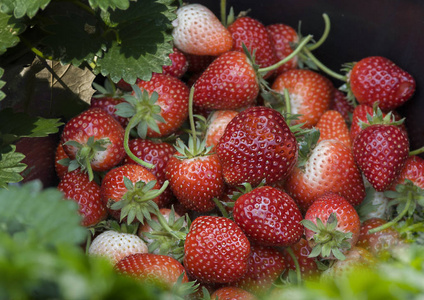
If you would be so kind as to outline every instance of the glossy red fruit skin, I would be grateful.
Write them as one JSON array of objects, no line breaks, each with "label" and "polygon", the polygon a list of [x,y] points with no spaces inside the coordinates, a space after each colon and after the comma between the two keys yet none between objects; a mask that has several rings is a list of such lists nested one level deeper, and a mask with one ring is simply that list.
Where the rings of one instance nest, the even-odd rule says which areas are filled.
[{"label": "glossy red fruit skin", "polygon": [[[116,202],[120,201],[128,190],[125,186],[124,181],[124,176],[131,180],[134,184],[137,182],[142,181],[146,183],[157,179],[155,175],[152,172],[140,165],[134,164],[127,164],[115,168],[106,173],[102,181],[101,186],[101,198],[103,202],[106,206],[110,215],[117,220],[120,220],[120,216],[121,210],[115,210],[110,207]],[[157,181],[153,189],[160,189],[160,185]],[[152,201],[159,202],[159,196]]]},{"label": "glossy red fruit skin", "polygon": [[330,103],[330,109],[338,111],[343,117],[347,123],[348,124],[350,124],[351,120],[351,116],[355,108],[348,100],[346,94],[339,90],[340,89],[335,89],[334,92],[334,96],[331,102]]},{"label": "glossy red fruit skin", "polygon": [[[166,167],[169,160],[172,157],[176,150],[172,145],[166,142],[156,141],[146,139],[136,138],[130,140],[128,144],[130,151],[137,157],[144,161],[153,165],[153,168],[149,169],[156,177],[161,187],[166,180]],[[160,195],[157,203],[160,208],[164,207],[170,203],[174,197],[169,185],[161,195]],[[136,164],[128,155],[123,159],[123,164]]]},{"label": "glossy red fruit skin", "polygon": [[[233,23],[228,26],[228,29],[231,34],[233,41],[233,46],[232,50],[244,52],[243,45],[244,43],[249,52],[254,53],[255,63],[259,65],[260,68],[268,67],[278,62],[278,59],[276,55],[270,35],[265,26],[259,21],[250,17],[246,16],[237,18]],[[274,71],[266,73],[265,78],[269,77]]]},{"label": "glossy red fruit skin", "polygon": [[225,129],[228,124],[238,113],[238,111],[230,110],[218,110],[213,112],[208,121],[207,130],[205,135],[206,145],[208,147],[212,147],[212,151],[214,151],[216,145],[218,144],[219,140],[225,131]]},{"label": "glossy red fruit skin", "polygon": [[129,120],[126,118],[119,116],[115,114],[116,110],[116,105],[117,105],[126,101],[122,98],[106,97],[100,97],[99,98],[93,97],[91,98],[90,107],[92,108],[96,108],[94,107],[100,108],[104,110],[113,117],[125,128],[128,124]]},{"label": "glossy red fruit skin", "polygon": [[303,217],[297,205],[289,195],[282,191],[269,186],[263,186],[254,189],[250,192],[244,194],[237,199],[233,211],[234,220],[240,227],[249,239],[251,241],[260,245],[285,247],[294,244],[299,241],[303,234],[304,229],[301,223]]},{"label": "glossy red fruit skin", "polygon": [[393,110],[404,104],[414,94],[416,86],[414,78],[408,73],[387,58],[379,56],[371,56],[358,61],[354,66],[348,75],[348,80],[352,92],[357,100],[361,104],[366,104],[371,106],[378,100],[379,106],[383,111],[388,111]]},{"label": "glossy red fruit skin", "polygon": [[184,265],[189,275],[193,278],[203,283],[228,283],[236,281],[242,277],[247,272],[248,260],[250,256],[250,242],[237,224],[233,221],[224,217],[208,216],[199,216],[192,223],[184,245]]},{"label": "glossy red fruit skin", "polygon": [[275,110],[261,106],[249,108],[241,112],[235,117],[228,124],[224,133],[216,147],[216,151],[222,164],[223,176],[227,183],[231,185],[240,185],[247,182],[254,186],[259,184],[264,179],[268,185],[284,179],[293,169],[297,161],[298,155],[298,147],[295,136],[291,131],[282,115]]},{"label": "glossy red fruit skin", "polygon": [[236,51],[229,51],[219,56],[213,61],[196,81],[194,85],[195,89],[193,99],[193,104],[198,107],[211,110],[226,109],[236,109],[247,106],[253,103],[259,92],[259,85],[255,71],[252,66],[247,57],[244,53]]},{"label": "glossy red fruit skin", "polygon": [[79,209],[79,213],[83,216],[82,225],[86,227],[94,226],[95,225],[106,218],[108,213],[107,212],[105,204],[101,201],[100,194],[100,186],[94,181],[90,181],[87,174],[75,170],[64,174],[57,187],[59,191],[63,192],[65,198],[70,199],[78,203]]},{"label": "glossy red fruit skin", "polygon": [[[305,238],[302,237],[296,244],[289,246],[292,250],[294,255],[296,258],[299,265],[302,278],[306,280],[313,279],[317,278],[320,272],[317,265],[316,258],[309,256],[312,250]],[[286,265],[289,269],[296,271],[296,266],[294,261],[290,254],[285,249],[284,253],[285,257]]]},{"label": "glossy red fruit skin", "polygon": [[68,167],[59,163],[60,160],[65,159],[69,159],[69,157],[64,150],[62,145],[63,144],[59,143],[56,148],[55,157],[55,169],[56,173],[60,180],[68,171]]},{"label": "glossy red fruit skin", "polygon": [[186,84],[181,80],[170,75],[154,73],[153,72],[151,80],[147,81],[139,81],[137,84],[141,90],[145,90],[151,93],[156,92],[159,94],[159,98],[155,104],[161,107],[160,115],[165,119],[165,122],[157,122],[159,133],[149,128],[147,131],[147,137],[159,138],[162,137],[167,136],[177,131],[188,117],[188,110],[189,90]]},{"label": "glossy red fruit skin", "polygon": [[221,300],[258,300],[254,295],[243,289],[238,287],[230,286],[224,286],[214,291],[210,297],[210,299]]},{"label": "glossy red fruit skin", "polygon": [[362,130],[355,138],[353,144],[353,154],[356,162],[364,175],[374,188],[377,191],[381,192],[389,188],[398,178],[405,164],[409,154],[409,140],[405,133],[399,128],[393,125],[372,125]]},{"label": "glossy red fruit skin", "polygon": [[224,192],[224,180],[222,176],[222,170],[220,161],[216,154],[209,155],[191,158],[187,158],[181,159],[174,156],[170,158],[166,167],[166,177],[169,181],[169,185],[173,193],[180,203],[187,208],[199,212],[207,212],[215,208],[214,197],[218,197]]},{"label": "glossy red fruit skin", "polygon": [[407,158],[405,165],[401,172],[400,176],[399,176],[397,181],[392,185],[391,189],[394,190],[397,184],[403,184],[406,179],[412,181],[414,184],[424,190],[424,159],[416,155],[412,155]]},{"label": "glossy red fruit skin", "polygon": [[172,64],[169,66],[166,65],[162,67],[162,74],[165,74],[176,77],[176,78],[180,78],[185,74],[188,69],[188,61],[184,53],[179,50],[175,47],[173,47],[173,52],[168,56],[171,60]]},{"label": "glossy red fruit skin", "polygon": [[171,288],[177,281],[179,276],[184,273],[182,282],[188,282],[188,278],[185,272],[183,265],[175,259],[169,256],[147,253],[136,253],[125,257],[116,263],[115,268],[119,273],[125,274],[141,280],[147,284],[158,284],[164,286],[162,287]]},{"label": "glossy red fruit skin", "polygon": [[103,110],[99,108],[90,108],[67,122],[62,133],[61,142],[66,153],[71,159],[75,159],[77,149],[70,145],[64,145],[65,142],[70,141],[76,141],[82,144],[86,144],[89,138],[94,135],[94,141],[106,138],[110,141],[105,151],[99,151],[91,162],[91,166],[94,171],[107,171],[121,162],[125,155],[125,152],[123,144],[124,138],[124,128],[113,117]]},{"label": "glossy red fruit skin", "polygon": [[343,143],[346,147],[351,148],[352,146],[352,142],[349,129],[342,115],[338,111],[334,110],[327,110],[321,117],[315,127],[317,129],[320,131],[320,136],[318,142],[322,140],[329,139],[334,139],[339,141]]}]

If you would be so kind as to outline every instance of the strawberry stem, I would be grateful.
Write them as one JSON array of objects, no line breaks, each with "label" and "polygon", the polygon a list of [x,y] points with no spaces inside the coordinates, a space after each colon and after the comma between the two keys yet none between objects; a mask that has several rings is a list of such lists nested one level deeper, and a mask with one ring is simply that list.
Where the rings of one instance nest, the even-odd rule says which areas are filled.
[{"label": "strawberry stem", "polygon": [[190,126],[192,133],[194,149],[197,149],[197,140],[196,127],[194,122],[193,109],[193,103],[194,89],[194,85],[193,85],[190,90],[189,97],[189,118]]},{"label": "strawberry stem", "polygon": [[306,46],[307,49],[311,51],[312,51],[318,48],[324,43],[328,36],[330,31],[331,26],[329,16],[325,13],[322,15],[324,20],[325,26],[323,34],[320,39],[316,43]]},{"label": "strawberry stem", "polygon": [[270,71],[272,71],[278,68],[289,61],[293,58],[304,49],[306,50],[305,46],[306,46],[308,42],[312,39],[313,35],[307,35],[301,42],[292,53],[277,63],[273,65],[263,68],[259,68],[258,71],[259,73],[264,74]]},{"label": "strawberry stem", "polygon": [[306,46],[303,50],[306,55],[310,58],[312,62],[316,64],[316,66],[330,76],[341,81],[346,82],[347,82],[347,77],[344,75],[338,73],[331,70],[319,61],[311,52]]},{"label": "strawberry stem", "polygon": [[301,283],[301,275],[300,266],[297,257],[295,256],[291,247],[287,247],[286,250],[287,252],[291,257],[295,265],[296,270],[296,274],[297,284],[300,285]]},{"label": "strawberry stem", "polygon": [[420,154],[424,153],[424,146],[420,148],[409,152],[409,156],[419,155]]},{"label": "strawberry stem", "polygon": [[139,123],[139,119],[137,115],[135,115],[135,116],[131,118],[125,130],[124,141],[124,147],[125,151],[129,157],[137,163],[149,169],[153,168],[155,166],[142,160],[132,153],[132,152],[129,147],[129,140],[131,129],[135,127],[135,125]]},{"label": "strawberry stem", "polygon": [[230,216],[224,206],[221,202],[220,200],[215,197],[214,196],[213,200],[216,206],[217,206],[223,217],[228,218],[230,218]]},{"label": "strawberry stem", "polygon": [[221,20],[221,24],[222,23],[224,27],[227,27],[227,23],[226,8],[226,0],[221,0],[220,3]]},{"label": "strawberry stem", "polygon": [[177,232],[171,228],[168,224],[166,220],[160,212],[159,211],[155,214],[161,226],[171,235],[177,239],[182,241],[186,239],[186,234],[182,232]]}]

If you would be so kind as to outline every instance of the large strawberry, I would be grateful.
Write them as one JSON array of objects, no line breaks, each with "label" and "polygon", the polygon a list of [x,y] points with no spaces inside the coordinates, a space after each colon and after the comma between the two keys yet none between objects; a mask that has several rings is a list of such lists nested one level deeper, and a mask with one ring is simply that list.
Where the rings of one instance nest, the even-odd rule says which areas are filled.
[{"label": "large strawberry", "polygon": [[223,217],[209,216],[200,216],[193,221],[191,225],[185,241],[185,248],[184,265],[189,275],[200,282],[207,283],[227,283],[236,281],[247,273],[248,262],[250,255],[250,243],[245,235],[235,222]]},{"label": "large strawberry", "polygon": [[303,227],[301,223],[302,215],[296,204],[290,196],[281,190],[268,186],[260,186],[241,196],[236,200],[233,211],[234,220],[252,242],[262,245],[271,246],[279,246],[283,247],[292,245],[299,241],[303,233]]},{"label": "large strawberry", "polygon": [[84,171],[87,171],[91,180],[94,177],[92,171],[107,171],[121,162],[125,155],[124,144],[124,129],[113,117],[103,110],[99,108],[90,108],[68,121],[65,126],[61,136],[61,142],[66,153],[72,161],[69,166],[71,170],[79,168]]},{"label": "large strawberry", "polygon": [[276,78],[272,85],[272,89],[277,92],[284,94],[286,88],[290,99],[291,114],[301,114],[295,123],[304,123],[304,127],[311,127],[315,125],[324,112],[328,110],[334,94],[334,87],[331,81],[324,76],[314,71],[305,69],[293,69],[283,73]]},{"label": "large strawberry", "polygon": [[198,55],[211,55],[216,56],[229,51],[232,47],[232,38],[230,32],[225,28],[214,14],[213,12],[203,5],[194,3],[182,6],[176,11],[177,17],[173,22],[174,29],[172,33],[174,45],[183,52]]},{"label": "large strawberry", "polygon": [[258,106],[249,108],[241,112],[231,120],[227,127],[216,148],[217,153],[222,164],[223,171],[223,175],[227,183],[234,185],[240,185],[247,182],[252,185],[256,185],[265,180],[268,185],[283,179],[291,172],[297,162],[298,148],[295,136],[291,131],[282,115],[274,109],[265,107]]},{"label": "large strawberry", "polygon": [[348,80],[348,84],[353,95],[360,104],[366,104],[372,106],[375,102],[379,102],[379,107],[384,111],[388,111],[393,110],[402,105],[414,94],[416,86],[415,80],[409,73],[405,71],[393,62],[387,58],[379,56],[370,56],[362,59],[354,64],[347,76]]},{"label": "large strawberry", "polygon": [[64,174],[57,187],[63,193],[65,198],[70,199],[78,203],[79,213],[83,216],[82,225],[88,227],[96,225],[107,217],[106,205],[101,201],[99,185],[94,181],[90,181],[87,174],[79,172],[79,169],[65,174]]},{"label": "large strawberry", "polygon": [[325,259],[337,259],[342,260],[345,258],[344,254],[356,244],[358,240],[360,232],[360,219],[354,207],[343,197],[334,193],[326,193],[316,199],[308,209],[302,222],[305,227],[305,237],[312,249],[309,257],[315,257],[319,256]]}]

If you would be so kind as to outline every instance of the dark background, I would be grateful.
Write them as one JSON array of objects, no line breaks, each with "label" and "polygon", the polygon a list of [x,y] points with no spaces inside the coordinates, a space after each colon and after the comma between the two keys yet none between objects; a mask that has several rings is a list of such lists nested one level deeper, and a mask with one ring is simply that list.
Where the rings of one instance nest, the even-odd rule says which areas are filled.
[{"label": "dark background", "polygon": [[[248,15],[267,25],[275,23],[284,23],[297,29],[299,21],[302,21],[301,31],[303,35],[311,34],[319,40],[324,28],[322,14],[327,12],[331,21],[331,30],[328,38],[324,44],[313,52],[322,62],[333,70],[339,72],[343,63],[357,61],[364,57],[377,55],[387,57],[416,78],[417,90],[414,96],[397,111],[406,118],[406,123],[410,136],[411,150],[424,146],[424,102],[422,89],[424,89],[424,1],[388,0],[349,1],[331,0],[327,1],[311,0],[264,0],[260,1],[244,0],[227,0],[227,13],[232,5],[236,15],[241,11],[251,9]],[[220,0],[202,0],[196,2],[208,6],[220,19]],[[340,86],[342,82],[334,81],[336,86]]]}]

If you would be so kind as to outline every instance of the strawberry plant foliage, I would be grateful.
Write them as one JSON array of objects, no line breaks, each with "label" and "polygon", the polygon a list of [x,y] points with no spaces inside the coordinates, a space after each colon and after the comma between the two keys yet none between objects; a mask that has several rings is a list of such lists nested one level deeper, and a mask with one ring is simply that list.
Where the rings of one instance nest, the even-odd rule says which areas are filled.
[{"label": "strawberry plant foliage", "polygon": [[0,6],[0,9],[4,12],[9,14],[13,14],[17,18],[21,18],[27,16],[30,18],[34,17],[40,9],[45,9],[50,2],[50,0],[33,0],[29,1],[9,0],[3,0]]}]

